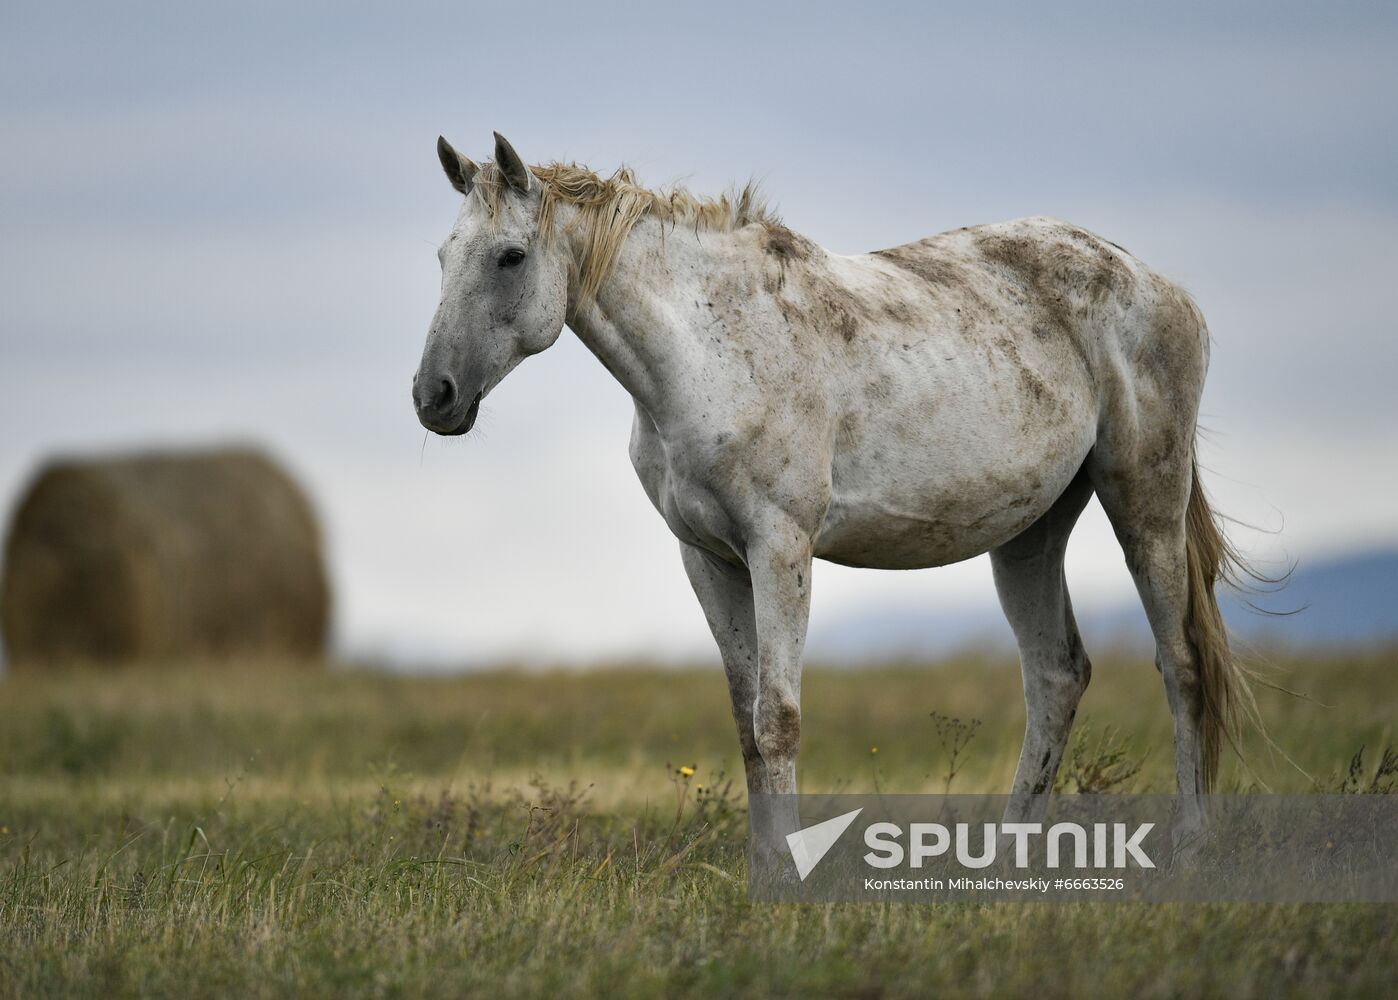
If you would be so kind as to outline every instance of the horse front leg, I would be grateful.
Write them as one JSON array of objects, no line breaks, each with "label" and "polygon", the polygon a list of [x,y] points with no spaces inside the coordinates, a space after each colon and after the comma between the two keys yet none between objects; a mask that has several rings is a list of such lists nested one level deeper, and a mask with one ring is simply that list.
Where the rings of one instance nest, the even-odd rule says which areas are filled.
[{"label": "horse front leg", "polygon": [[752,581],[758,648],[758,665],[753,722],[756,745],[766,769],[767,793],[792,794],[796,792],[795,765],[800,746],[801,730],[800,694],[803,651],[809,617],[812,553],[810,538],[790,528],[749,547],[748,563]]},{"label": "horse front leg", "polygon": [[754,858],[759,870],[788,882],[796,877],[785,838],[802,827],[796,795],[796,759],[800,748],[801,726],[800,696],[801,661],[809,615],[812,551],[809,537],[794,530],[775,532],[748,546],[747,561],[752,583],[758,654],[751,722],[757,752],[761,760],[760,783],[750,789],[750,826]]},{"label": "horse front leg", "polygon": [[697,547],[681,542],[681,553],[686,572],[719,650],[727,678],[733,715],[737,728],[749,794],[766,792],[770,785],[766,765],[758,749],[754,727],[754,707],[757,699],[758,647],[751,577],[745,568],[728,563]]},{"label": "horse front leg", "polygon": [[723,659],[747,779],[751,843],[759,870],[786,878],[791,856],[784,851],[784,837],[801,828],[796,799],[795,761],[800,741],[800,661],[808,618],[811,559],[809,545],[798,542],[781,546],[750,547],[748,569],[731,565],[698,548],[681,543],[682,556],[686,571]]},{"label": "horse front leg", "polygon": [[809,613],[811,555],[808,541],[785,545],[754,547],[748,570],[729,564],[694,546],[681,543],[683,564],[723,659],[750,794],[796,792],[795,761],[799,751],[801,659]]}]

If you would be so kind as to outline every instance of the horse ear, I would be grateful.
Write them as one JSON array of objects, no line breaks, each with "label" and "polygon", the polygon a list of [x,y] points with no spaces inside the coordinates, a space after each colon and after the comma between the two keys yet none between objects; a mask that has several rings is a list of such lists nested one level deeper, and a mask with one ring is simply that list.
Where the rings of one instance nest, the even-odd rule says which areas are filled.
[{"label": "horse ear", "polygon": [[442,166],[452,186],[463,195],[469,195],[478,168],[476,164],[456,151],[443,136],[439,136],[437,143],[437,153]]},{"label": "horse ear", "polygon": [[511,188],[520,193],[527,193],[531,185],[531,173],[529,169],[508,141],[498,132],[494,132],[495,146],[495,162]]}]

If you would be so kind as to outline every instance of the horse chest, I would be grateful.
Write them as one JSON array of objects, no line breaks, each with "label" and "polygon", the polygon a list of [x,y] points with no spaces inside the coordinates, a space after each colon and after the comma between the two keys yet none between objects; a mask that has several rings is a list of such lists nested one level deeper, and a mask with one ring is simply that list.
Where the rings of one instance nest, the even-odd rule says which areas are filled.
[{"label": "horse chest", "polygon": [[698,469],[690,468],[684,449],[667,449],[649,416],[638,408],[634,425],[630,450],[632,464],[649,498],[672,532],[680,541],[702,548],[730,561],[739,561],[742,547],[737,532],[724,504]]}]

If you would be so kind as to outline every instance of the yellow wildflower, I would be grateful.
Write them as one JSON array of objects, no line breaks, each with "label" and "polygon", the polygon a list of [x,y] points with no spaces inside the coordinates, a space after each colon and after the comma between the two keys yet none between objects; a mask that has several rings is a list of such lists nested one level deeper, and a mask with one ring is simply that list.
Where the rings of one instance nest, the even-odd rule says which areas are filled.
[{"label": "yellow wildflower", "polygon": [[677,772],[680,776],[687,777],[691,777],[695,775],[697,769],[693,766],[686,765],[678,768]]}]

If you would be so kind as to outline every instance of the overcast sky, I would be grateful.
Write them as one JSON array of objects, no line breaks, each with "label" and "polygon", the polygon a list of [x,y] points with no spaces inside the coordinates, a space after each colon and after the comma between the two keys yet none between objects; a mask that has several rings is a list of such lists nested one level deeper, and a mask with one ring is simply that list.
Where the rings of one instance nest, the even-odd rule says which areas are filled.
[{"label": "overcast sky", "polygon": [[[625,161],[654,185],[681,179],[700,192],[758,176],[791,226],[840,253],[890,246],[954,227],[1045,212],[1098,230],[1192,290],[1217,339],[1204,406],[1211,488],[1224,510],[1278,534],[1242,533],[1244,543],[1267,558],[1307,558],[1398,541],[1398,392],[1398,4],[924,4],[370,4],[37,4],[8,1],[0,15],[0,496],[8,507],[37,463],[51,453],[239,439],[265,442],[305,480],[326,521],[338,593],[337,636],[342,650],[438,664],[492,660],[708,655],[709,639],[666,528],[647,502],[626,457],[631,401],[569,333],[494,392],[470,438],[423,440],[408,390],[438,294],[436,250],[458,207],[432,152],[439,131],[477,160],[489,156],[491,128],[502,130],[528,160],[578,159],[606,171]],[[946,569],[893,574],[820,566],[814,588],[817,621],[891,601],[949,605],[994,599],[985,559]],[[1109,529],[1094,505],[1075,536],[1068,570],[1078,604],[1117,600],[1129,585]]]}]

